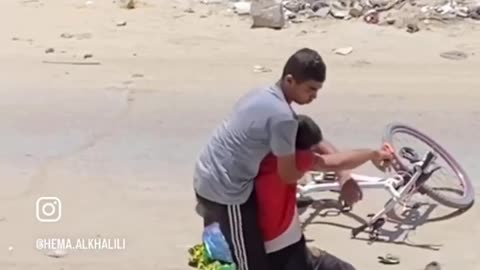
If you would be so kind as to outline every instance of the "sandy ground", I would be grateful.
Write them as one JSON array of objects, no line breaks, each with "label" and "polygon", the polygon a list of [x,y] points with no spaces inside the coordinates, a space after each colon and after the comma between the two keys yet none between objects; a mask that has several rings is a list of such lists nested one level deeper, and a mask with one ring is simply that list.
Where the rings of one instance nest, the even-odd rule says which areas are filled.
[{"label": "sandy ground", "polygon": [[[194,213],[191,180],[193,160],[213,128],[229,110],[236,99],[252,87],[276,80],[287,57],[297,49],[306,46],[319,50],[328,64],[328,82],[316,102],[299,110],[317,118],[329,139],[343,148],[378,146],[384,125],[392,121],[402,121],[422,129],[442,143],[464,165],[477,187],[480,173],[475,155],[480,149],[475,138],[480,129],[479,56],[478,26],[467,23],[409,34],[402,30],[351,22],[321,21],[295,25],[281,31],[249,28],[249,20],[234,16],[219,8],[172,1],[150,1],[148,5],[130,11],[118,9],[111,1],[95,1],[86,8],[84,1],[51,0],[34,2],[4,1],[0,18],[0,124],[0,177],[0,269],[186,269],[186,248],[200,241],[201,222]],[[432,218],[443,216],[448,210],[437,207],[426,222],[414,230],[388,225],[394,243],[373,243],[350,239],[348,227],[359,225],[354,217],[345,215],[326,217],[311,215],[311,208],[301,217],[312,221],[306,228],[307,237],[318,245],[352,262],[360,269],[420,269],[430,260],[438,260],[447,269],[479,270],[480,266],[477,249],[480,238],[480,213],[477,207],[455,218],[436,222]],[[64,258],[51,258],[35,248],[36,239],[50,237],[90,238],[95,237],[126,238],[125,250],[102,250],[70,251]],[[39,223],[35,216],[35,201],[42,196],[58,196],[62,201],[62,219],[56,223]],[[361,218],[381,208],[387,198],[379,193],[369,191],[353,213]],[[453,61],[438,57],[441,52],[455,49],[473,53],[467,60]],[[377,263],[377,257],[388,252],[399,255],[403,261],[400,266],[384,266]],[[46,64],[44,61],[99,61],[101,65],[81,66]],[[348,56],[333,55],[332,49],[351,45],[355,50]],[[253,73],[253,65],[263,65],[273,70],[267,73]],[[127,26],[117,27],[116,21],[127,21]],[[61,38],[62,33],[73,34],[72,38]],[[92,54],[93,58],[82,60],[83,54]],[[196,13],[184,13],[190,6]],[[409,230],[409,241],[402,240]],[[53,47],[53,54],[44,52]]]}]

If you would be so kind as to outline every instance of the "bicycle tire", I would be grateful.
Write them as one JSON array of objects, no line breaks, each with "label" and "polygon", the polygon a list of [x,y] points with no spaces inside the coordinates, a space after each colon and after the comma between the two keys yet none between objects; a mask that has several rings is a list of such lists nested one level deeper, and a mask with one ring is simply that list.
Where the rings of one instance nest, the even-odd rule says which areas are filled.
[{"label": "bicycle tire", "polygon": [[[388,125],[385,130],[383,141],[392,145],[395,150],[395,146],[393,143],[393,136],[398,133],[406,134],[412,136],[421,141],[429,147],[441,157],[443,158],[448,165],[454,172],[456,177],[463,185],[463,196],[459,198],[455,198],[436,191],[435,189],[428,185],[428,181],[422,185],[421,189],[432,199],[445,206],[458,209],[467,209],[474,203],[475,195],[473,184],[465,171],[452,155],[433,139],[424,133],[408,125],[396,122],[395,122]],[[400,168],[407,168],[407,166],[398,155],[396,152],[395,154],[400,166],[394,168],[398,173]]]}]

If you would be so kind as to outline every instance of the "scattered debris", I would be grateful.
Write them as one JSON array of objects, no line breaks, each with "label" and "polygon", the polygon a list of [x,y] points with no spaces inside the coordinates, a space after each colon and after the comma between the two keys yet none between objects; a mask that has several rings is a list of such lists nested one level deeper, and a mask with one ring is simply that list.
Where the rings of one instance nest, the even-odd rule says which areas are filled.
[{"label": "scattered debris", "polygon": [[455,50],[451,51],[449,51],[441,53],[440,56],[447,59],[452,60],[463,60],[468,58],[468,54],[464,52]]},{"label": "scattered debris", "polygon": [[68,253],[64,250],[60,250],[58,249],[56,250],[51,250],[47,252],[47,256],[55,258],[61,258],[66,256],[67,254]]},{"label": "scattered debris", "polygon": [[33,39],[27,38],[25,38],[13,37],[12,40],[15,41],[20,41],[31,42],[29,43],[33,42]]},{"label": "scattered debris", "polygon": [[218,4],[222,3],[222,0],[201,0],[200,3],[205,4]]},{"label": "scattered debris", "polygon": [[48,64],[56,64],[73,65],[99,65],[102,63],[98,62],[82,62],[64,61],[50,61],[44,60],[43,63]]},{"label": "scattered debris", "polygon": [[[287,22],[298,23],[303,22],[307,19],[312,18],[333,18],[345,20],[354,19],[363,19],[366,23],[382,25],[394,25],[400,28],[407,28],[408,32],[413,33],[417,32],[433,20],[440,21],[445,23],[452,20],[462,18],[470,18],[480,20],[480,3],[475,6],[468,6],[467,2],[458,0],[439,0],[436,2],[426,2],[426,0],[234,0],[232,11],[239,15],[246,15],[250,14],[253,20],[252,28],[262,27],[266,28],[279,29],[283,28]],[[216,3],[221,0],[201,0],[205,3]],[[413,22],[416,26],[412,25],[406,26]],[[396,17],[392,18],[392,12]]]},{"label": "scattered debris", "polygon": [[400,260],[398,256],[395,256],[391,254],[387,254],[384,256],[378,256],[379,262],[383,264],[387,264],[392,265],[399,264],[400,262]]},{"label": "scattered debris", "polygon": [[339,55],[343,55],[344,56],[349,54],[353,52],[353,47],[344,47],[340,48],[334,49],[334,53]]},{"label": "scattered debris", "polygon": [[273,71],[269,68],[259,65],[255,65],[253,68],[253,71],[256,73],[261,73],[269,72]]},{"label": "scattered debris", "polygon": [[252,28],[261,28],[282,29],[285,24],[285,16],[281,0],[254,0],[251,5],[251,8],[250,12],[253,20]]},{"label": "scattered debris", "polygon": [[67,33],[63,33],[59,36],[62,38],[69,39],[76,37],[75,38],[79,40],[86,39],[92,38],[90,37],[93,36],[89,33],[83,33],[75,34]]},{"label": "scattered debris", "polygon": [[64,38],[69,39],[74,37],[74,35],[69,33],[63,33],[59,36],[62,38]]},{"label": "scattered debris", "polygon": [[126,26],[127,24],[127,22],[125,21],[117,21],[116,26],[122,27],[120,26]]},{"label": "scattered debris", "polygon": [[55,52],[54,48],[47,48],[45,51],[46,54],[53,53]]}]

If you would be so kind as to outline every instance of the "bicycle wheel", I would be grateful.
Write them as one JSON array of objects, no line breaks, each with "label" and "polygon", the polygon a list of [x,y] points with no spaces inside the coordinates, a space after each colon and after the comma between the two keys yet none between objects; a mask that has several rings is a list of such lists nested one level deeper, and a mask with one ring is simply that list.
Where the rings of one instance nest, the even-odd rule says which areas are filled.
[{"label": "bicycle wheel", "polygon": [[[384,142],[388,143],[393,146],[398,164],[392,167],[398,172],[407,170],[413,167],[412,160],[422,158],[427,151],[431,151],[437,154],[437,159],[434,164],[440,166],[439,162],[442,158],[444,164],[438,171],[434,172],[430,178],[419,188],[431,198],[441,204],[451,208],[464,209],[469,207],[473,204],[475,195],[473,186],[467,174],[458,162],[441,146],[430,137],[416,129],[407,125],[399,123],[392,123],[386,127],[384,138]],[[410,143],[402,145],[397,140],[402,137],[409,137],[414,139],[427,146],[427,150],[422,153],[419,147],[415,147]],[[439,172],[447,168],[454,172],[452,176],[446,177],[447,181],[442,181],[446,186],[438,187],[434,185],[437,181],[435,181],[439,176],[444,175]],[[405,154],[400,155],[400,151],[408,148],[413,149],[418,155],[413,154],[406,158]],[[453,184],[457,187],[452,187]]]}]

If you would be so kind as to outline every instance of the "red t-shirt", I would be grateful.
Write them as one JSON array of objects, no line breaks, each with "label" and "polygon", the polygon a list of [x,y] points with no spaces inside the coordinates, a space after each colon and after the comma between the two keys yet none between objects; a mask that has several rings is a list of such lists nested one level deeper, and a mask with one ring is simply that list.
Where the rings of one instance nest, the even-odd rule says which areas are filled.
[{"label": "red t-shirt", "polygon": [[[296,203],[296,184],[284,184],[277,172],[277,158],[272,154],[268,154],[261,163],[259,172],[255,181],[255,191],[257,195],[257,200],[259,220],[263,238],[266,243],[267,252],[272,252],[294,243],[301,239],[292,239],[301,237],[301,229],[297,223],[298,217]],[[311,169],[314,158],[313,151],[297,151],[296,156],[297,168],[302,171],[307,171]]]}]

